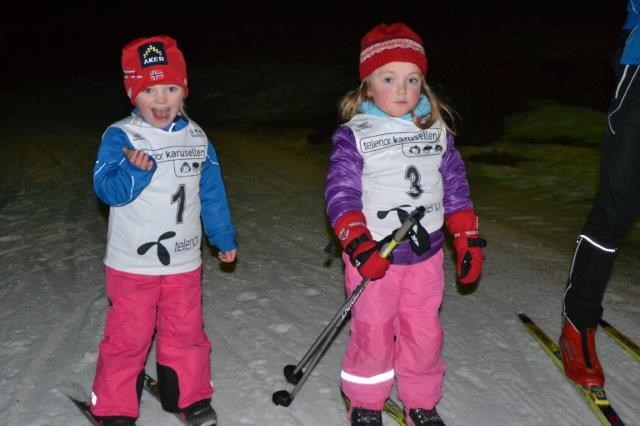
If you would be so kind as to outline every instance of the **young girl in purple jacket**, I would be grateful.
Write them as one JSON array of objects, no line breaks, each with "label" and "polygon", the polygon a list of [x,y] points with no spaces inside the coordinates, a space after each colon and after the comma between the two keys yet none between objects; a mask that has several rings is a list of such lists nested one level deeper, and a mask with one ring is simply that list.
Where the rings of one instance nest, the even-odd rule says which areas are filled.
[{"label": "young girl in purple jacket", "polygon": [[[351,311],[351,332],[343,362],[341,375],[342,389],[351,401],[351,425],[380,425],[383,405],[396,378],[398,396],[403,403],[408,424],[425,425],[444,424],[434,408],[440,398],[445,365],[441,357],[443,333],[438,314],[442,302],[444,285],[443,256],[443,224],[452,236],[457,258],[457,276],[462,285],[477,282],[482,269],[484,240],[478,236],[478,220],[471,201],[464,163],[454,145],[453,133],[442,118],[445,114],[451,120],[450,109],[436,97],[425,81],[427,61],[421,38],[403,23],[379,24],[362,38],[359,70],[361,85],[342,99],[340,109],[345,123],[334,132],[325,192],[327,214],[343,249],[346,291],[350,294],[364,277],[373,280]],[[424,216],[412,230],[409,239],[398,246],[390,259],[380,257],[381,240],[398,228],[410,212],[421,205],[427,210]]]}]

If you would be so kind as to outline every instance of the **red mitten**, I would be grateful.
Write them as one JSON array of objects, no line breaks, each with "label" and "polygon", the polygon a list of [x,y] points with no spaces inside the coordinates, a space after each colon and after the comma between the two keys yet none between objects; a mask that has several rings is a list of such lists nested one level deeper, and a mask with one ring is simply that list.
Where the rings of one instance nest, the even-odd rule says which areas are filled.
[{"label": "red mitten", "polygon": [[366,219],[361,211],[352,210],[346,212],[336,221],[334,229],[344,251],[349,257],[351,262],[358,270],[363,278],[375,280],[383,277],[390,264],[388,259],[381,257],[378,245],[372,238],[371,234],[366,225]]},{"label": "red mitten", "polygon": [[462,210],[449,215],[446,219],[446,223],[448,230],[453,236],[453,244],[456,251],[458,280],[463,284],[471,284],[477,281],[481,273],[484,257],[482,248],[486,246],[486,240],[479,237],[478,224],[478,218],[473,210]]}]

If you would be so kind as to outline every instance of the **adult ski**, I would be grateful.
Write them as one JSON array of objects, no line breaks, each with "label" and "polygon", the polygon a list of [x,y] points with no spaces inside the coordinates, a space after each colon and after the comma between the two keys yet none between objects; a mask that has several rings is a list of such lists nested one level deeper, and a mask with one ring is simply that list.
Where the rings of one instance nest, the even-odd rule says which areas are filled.
[{"label": "adult ski", "polygon": [[[620,426],[624,426],[624,424],[610,403],[603,388],[595,386],[589,388],[585,388],[570,380],[569,381],[582,397],[603,425]],[[559,345],[552,340],[547,333],[536,324],[525,313],[518,313],[519,318],[530,333],[536,340],[544,351],[558,368],[564,373],[561,357],[561,351]]]},{"label": "adult ski", "polygon": [[[392,418],[396,422],[398,426],[406,426],[404,419],[404,415],[403,408],[395,401],[391,398],[388,398],[385,402],[383,409],[384,412]],[[346,395],[340,387],[342,399],[346,410],[349,411],[351,407],[350,400]]]},{"label": "adult ski", "polygon": [[603,319],[600,319],[599,323],[603,330],[618,344],[637,361],[640,361],[640,347],[634,342],[615,327]]},{"label": "adult ski", "polygon": [[75,398],[69,395],[67,396],[74,404],[80,411],[89,421],[92,425],[97,426],[100,424],[97,418],[93,416],[93,415],[90,411],[89,405],[86,401],[82,401]]},{"label": "adult ski", "polygon": [[[159,386],[157,380],[145,373],[143,381],[143,388],[147,391],[159,402],[161,401],[160,397]],[[200,425],[216,425],[218,420],[214,417],[207,419],[203,419],[203,421],[197,423]],[[188,425],[194,425],[186,419],[179,413],[173,413],[183,424]]]}]

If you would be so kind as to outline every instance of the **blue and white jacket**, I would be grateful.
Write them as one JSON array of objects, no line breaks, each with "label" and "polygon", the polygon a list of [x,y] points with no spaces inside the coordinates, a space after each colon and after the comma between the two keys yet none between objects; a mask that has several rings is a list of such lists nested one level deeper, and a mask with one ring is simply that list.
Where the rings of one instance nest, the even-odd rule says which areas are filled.
[{"label": "blue and white jacket", "polygon": [[627,39],[622,55],[620,63],[624,65],[631,64],[635,65],[640,64],[640,32],[638,28],[640,24],[640,0],[629,0],[627,6],[627,17],[622,29],[630,32],[630,33]]},{"label": "blue and white jacket", "polygon": [[[211,243],[223,251],[235,249],[236,228],[232,222],[219,163],[214,147],[198,124],[179,115],[166,129],[155,128],[146,122],[135,109],[130,116],[111,125],[104,133],[94,168],[93,183],[96,193],[101,200],[110,206],[107,251],[104,261],[107,266],[127,272],[151,275],[175,274],[195,270],[201,263],[202,226]],[[142,170],[131,164],[122,151],[124,147],[145,151],[153,161],[152,170]]]}]

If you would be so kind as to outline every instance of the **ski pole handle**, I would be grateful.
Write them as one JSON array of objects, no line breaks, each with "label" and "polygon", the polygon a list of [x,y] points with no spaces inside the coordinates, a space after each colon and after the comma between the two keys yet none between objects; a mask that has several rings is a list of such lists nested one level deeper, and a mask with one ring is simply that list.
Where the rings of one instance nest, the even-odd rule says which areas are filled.
[{"label": "ski pole handle", "polygon": [[385,244],[380,252],[380,256],[384,258],[388,257],[395,248],[402,240],[413,226],[424,216],[425,211],[425,207],[419,206],[411,212],[400,228],[396,231],[391,241]]},{"label": "ski pole handle", "polygon": [[[308,378],[333,340],[334,337],[339,330],[340,326],[363,291],[370,281],[370,278],[364,278],[327,325],[300,361],[295,367],[291,365],[285,367],[285,376],[290,383],[296,383],[295,387],[290,393],[284,390],[279,391],[273,394],[272,398],[273,402],[277,405],[289,406],[304,383]],[[402,224],[400,228],[395,232],[390,242],[385,244],[380,253],[381,257],[386,258],[396,247],[402,240],[413,226],[424,216],[425,208],[422,205],[411,212]],[[300,377],[298,376],[302,370],[308,363],[310,363],[308,367]],[[295,381],[289,379],[290,375]]]}]

